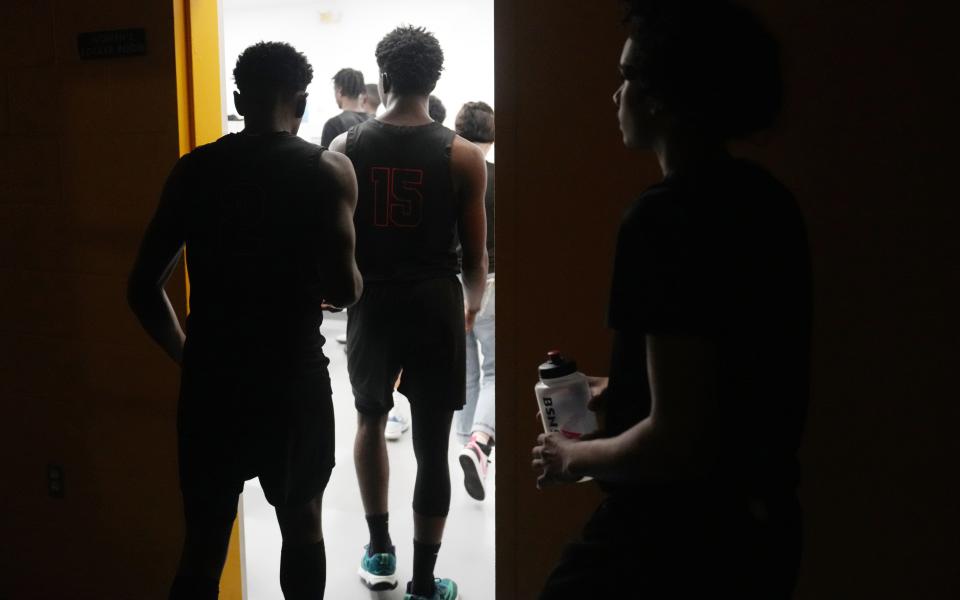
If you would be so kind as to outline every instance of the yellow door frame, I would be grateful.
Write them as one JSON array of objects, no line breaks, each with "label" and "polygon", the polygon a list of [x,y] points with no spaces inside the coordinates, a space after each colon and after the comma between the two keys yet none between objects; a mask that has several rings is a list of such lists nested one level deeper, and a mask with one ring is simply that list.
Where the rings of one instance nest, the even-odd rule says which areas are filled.
[{"label": "yellow door frame", "polygon": [[[176,56],[179,142],[180,155],[185,154],[200,145],[214,141],[223,135],[220,57],[220,17],[218,0],[173,0],[174,28]],[[243,582],[241,552],[241,513],[235,521],[231,535],[226,563],[221,579],[220,600],[243,600]],[[189,276],[187,276],[187,308],[189,312]]]}]

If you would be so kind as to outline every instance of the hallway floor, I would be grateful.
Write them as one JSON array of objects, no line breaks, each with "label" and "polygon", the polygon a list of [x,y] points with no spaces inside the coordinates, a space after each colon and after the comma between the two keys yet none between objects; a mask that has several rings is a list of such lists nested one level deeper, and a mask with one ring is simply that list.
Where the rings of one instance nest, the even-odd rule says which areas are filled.
[{"label": "hallway floor", "polygon": [[[346,327],[345,313],[326,316],[322,331],[327,340],[325,352],[329,358],[336,418],[336,465],[324,498],[323,521],[327,560],[326,598],[340,600],[365,599],[398,600],[403,598],[403,589],[412,574],[412,499],[416,469],[409,429],[399,440],[387,443],[390,460],[390,529],[398,554],[398,588],[385,592],[371,592],[362,585],[356,572],[368,536],[353,465],[352,446],[356,425],[356,416],[349,384],[343,346],[334,340]],[[436,576],[451,578],[458,582],[463,600],[494,600],[495,503],[494,468],[492,464],[487,481],[487,498],[481,503],[470,498],[464,489],[462,471],[457,459],[461,444],[451,435],[449,458],[452,488],[451,505],[443,543],[437,563]],[[281,600],[279,573],[281,538],[272,507],[265,501],[258,479],[246,483],[242,501],[246,600]]]}]

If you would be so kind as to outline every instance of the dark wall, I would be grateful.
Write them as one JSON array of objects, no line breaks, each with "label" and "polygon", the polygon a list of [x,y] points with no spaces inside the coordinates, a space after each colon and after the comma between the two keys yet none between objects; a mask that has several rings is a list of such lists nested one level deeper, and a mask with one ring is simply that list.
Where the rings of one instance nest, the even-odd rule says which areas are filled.
[{"label": "dark wall", "polygon": [[[831,3],[754,1],[783,43],[790,87],[784,119],[774,132],[737,150],[764,163],[795,192],[809,224],[816,284],[812,405],[802,458],[805,473],[801,496],[807,511],[806,551],[797,598],[947,598],[960,596],[956,541],[960,535],[960,496],[955,474],[960,445],[955,430],[960,414],[955,378],[960,330],[955,312],[960,303],[957,193],[954,186],[957,92],[949,85],[960,50],[945,3],[896,1]],[[528,453],[537,432],[532,388],[542,352],[556,346],[575,356],[586,372],[601,373],[606,368],[609,340],[604,315],[614,232],[621,212],[632,197],[659,176],[651,157],[629,154],[622,148],[610,97],[617,85],[615,68],[623,38],[616,1],[591,3],[501,0],[497,2],[498,220],[498,374],[500,425],[498,476],[498,598],[531,598],[558,555],[561,541],[580,525],[597,497],[581,486],[537,493]]]},{"label": "dark wall", "polygon": [[[5,0],[0,5],[0,403],[2,407],[0,501],[0,599],[54,599],[162,598],[175,566],[181,536],[176,471],[174,420],[177,378],[175,366],[150,344],[125,304],[126,275],[166,174],[179,156],[172,2]],[[78,59],[77,32],[144,26],[150,51],[146,56],[93,61]],[[65,497],[59,500],[47,496],[47,463],[61,464],[65,472]],[[183,306],[183,273],[174,276],[169,295],[179,308]]]}]

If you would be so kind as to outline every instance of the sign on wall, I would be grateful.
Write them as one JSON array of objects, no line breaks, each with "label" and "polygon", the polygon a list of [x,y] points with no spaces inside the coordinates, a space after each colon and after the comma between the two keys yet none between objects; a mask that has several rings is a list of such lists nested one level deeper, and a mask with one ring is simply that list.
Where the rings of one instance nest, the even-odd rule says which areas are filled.
[{"label": "sign on wall", "polygon": [[86,32],[78,34],[78,51],[81,59],[95,59],[145,55],[147,51],[145,29],[141,28],[93,32]]}]

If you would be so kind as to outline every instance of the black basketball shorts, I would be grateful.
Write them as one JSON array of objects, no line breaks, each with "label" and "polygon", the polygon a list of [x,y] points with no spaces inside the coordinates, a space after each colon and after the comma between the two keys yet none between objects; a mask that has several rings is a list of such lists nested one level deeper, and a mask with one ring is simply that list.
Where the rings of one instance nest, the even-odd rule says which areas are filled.
[{"label": "black basketball shorts", "polygon": [[361,299],[348,310],[347,341],[348,369],[357,411],[366,414],[384,414],[393,406],[392,392],[397,378],[401,376],[399,391],[419,406],[433,406],[440,410],[459,410],[465,403],[465,344],[463,291],[457,277],[452,276],[413,282],[366,282]]},{"label": "black basketball shorts", "polygon": [[334,419],[329,376],[325,365],[291,368],[280,366],[273,368],[258,364],[246,365],[225,361],[220,364],[189,365],[183,370],[177,420],[180,482],[183,494],[239,495],[247,478],[259,477],[267,500],[275,507],[294,506],[306,502],[325,489],[334,465]]}]

